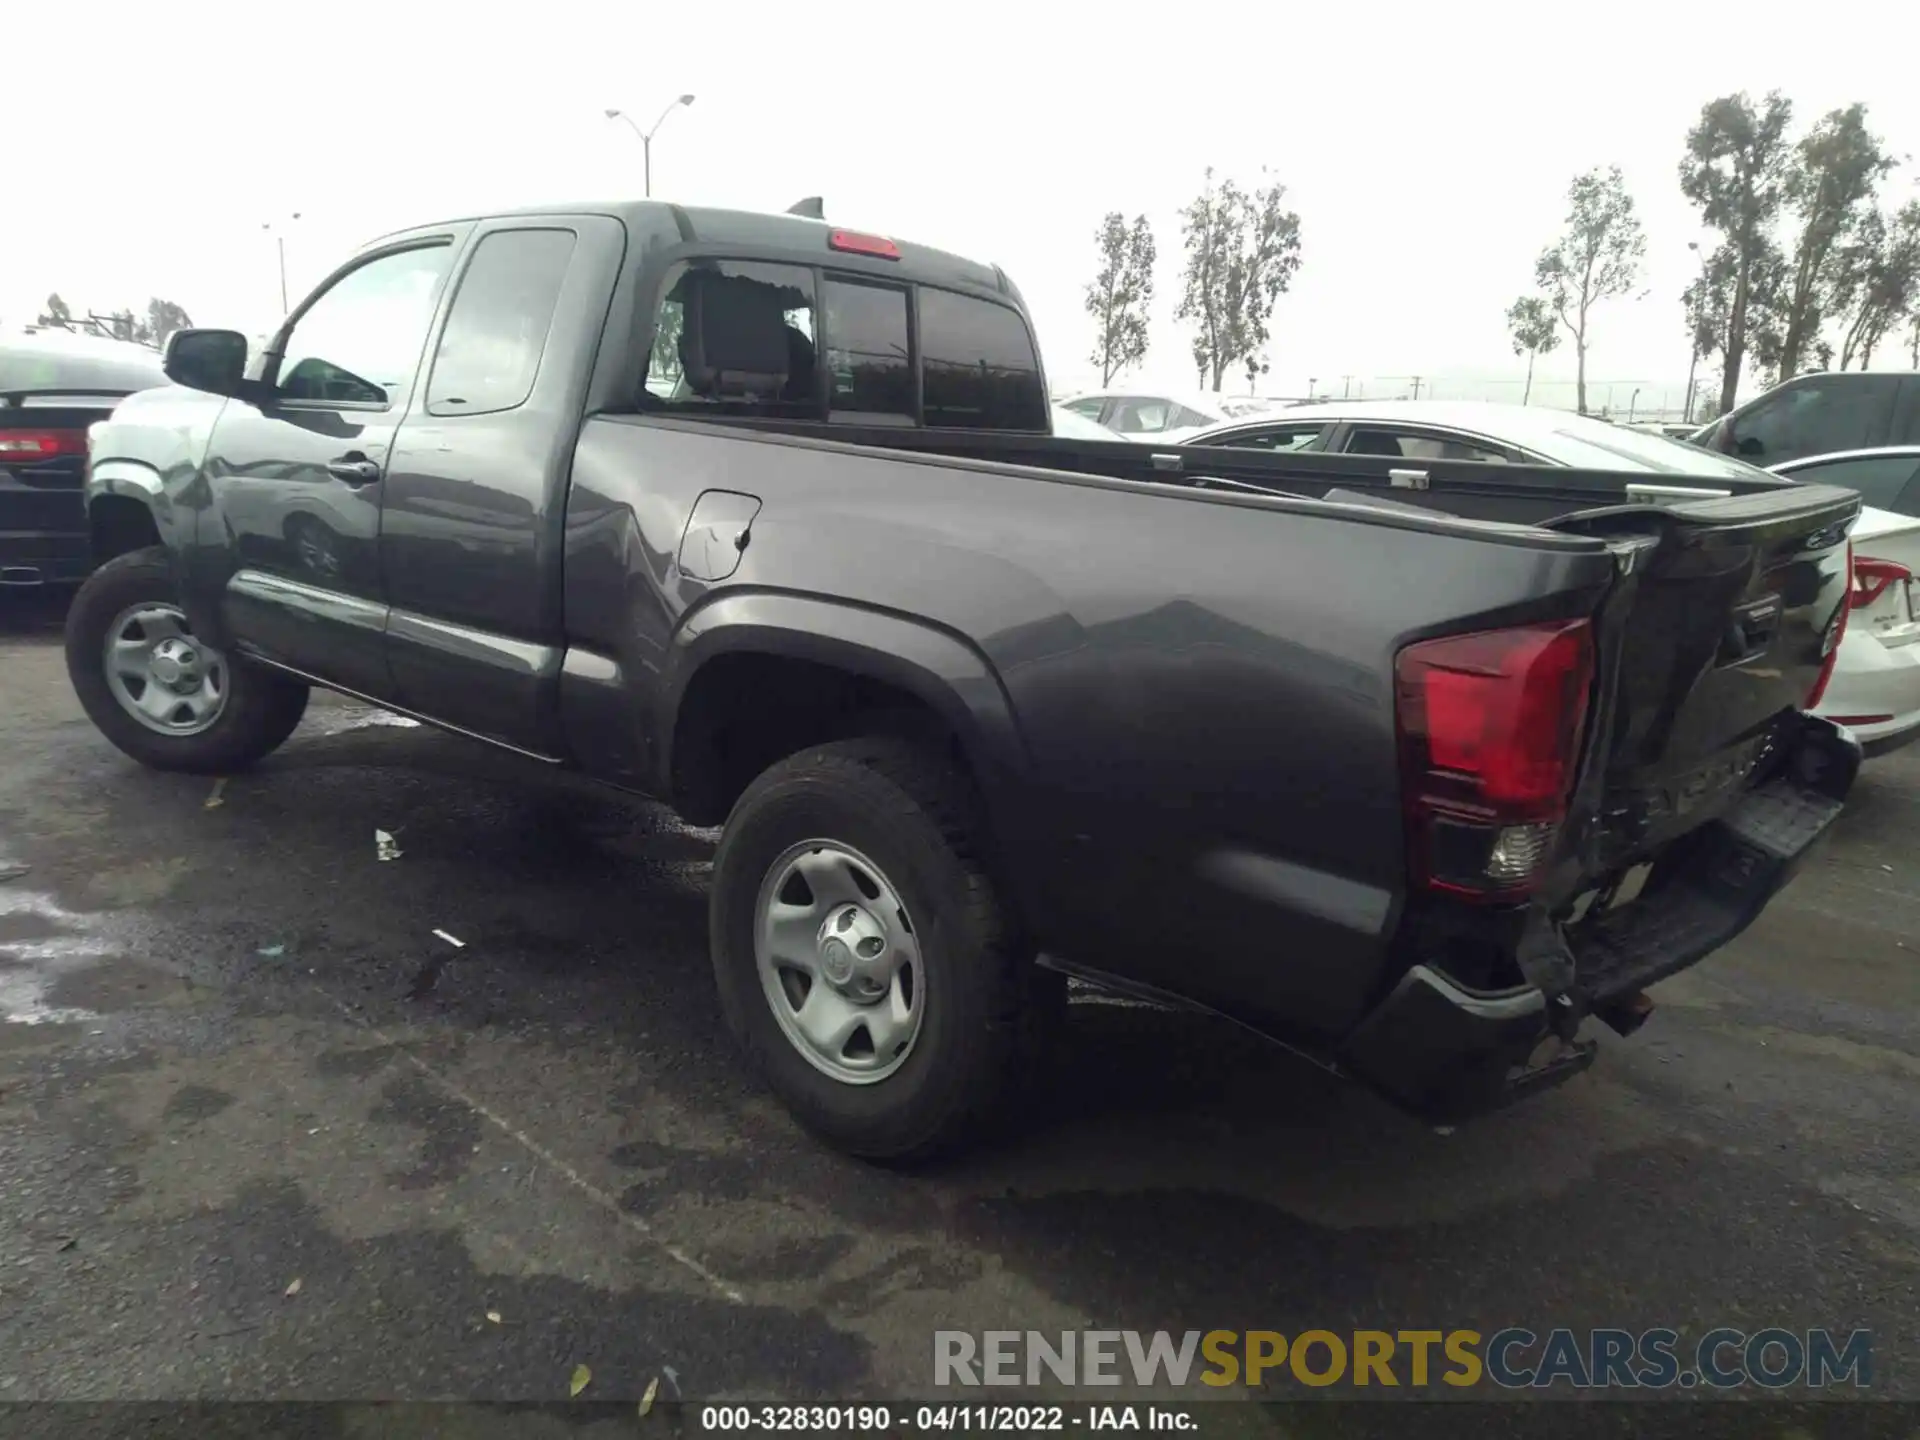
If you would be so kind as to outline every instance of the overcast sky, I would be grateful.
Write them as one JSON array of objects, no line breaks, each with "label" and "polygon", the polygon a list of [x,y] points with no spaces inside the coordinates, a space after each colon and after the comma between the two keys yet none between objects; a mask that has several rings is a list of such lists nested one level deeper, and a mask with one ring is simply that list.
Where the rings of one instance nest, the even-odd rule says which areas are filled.
[{"label": "overcast sky", "polygon": [[[1849,4],[1830,27],[1700,0],[1543,9],[1538,3],[1349,6],[988,3],[801,5],[631,3],[227,5],[191,1],[72,7],[10,5],[0,130],[9,140],[0,213],[0,322],[29,320],[52,289],[82,312],[175,298],[201,323],[264,331],[281,313],[274,243],[263,222],[286,223],[289,283],[296,296],[366,237],[493,203],[617,198],[641,192],[641,144],[603,109],[627,108],[646,125],[681,91],[698,97],[654,141],[656,196],[777,211],[805,194],[824,194],[829,218],[1002,263],[1026,293],[1055,382],[1087,382],[1091,327],[1081,307],[1097,222],[1111,208],[1151,217],[1162,252],[1148,380],[1191,386],[1187,335],[1173,320],[1181,253],[1176,215],[1209,166],[1251,184],[1267,166],[1302,217],[1303,266],[1274,315],[1267,392],[1336,391],[1347,374],[1386,394],[1413,374],[1441,378],[1443,394],[1496,397],[1521,375],[1502,318],[1563,216],[1567,180],[1594,163],[1623,166],[1649,232],[1645,299],[1613,302],[1596,316],[1589,377],[1616,406],[1678,404],[1688,356],[1678,300],[1701,232],[1674,179],[1684,135],[1704,100],[1732,90],[1785,89],[1801,123],[1858,98],[1896,153],[1920,155],[1920,108],[1910,4]],[[1541,364],[1544,378],[1572,376],[1568,345]],[[1909,163],[1888,194],[1920,193]]]}]

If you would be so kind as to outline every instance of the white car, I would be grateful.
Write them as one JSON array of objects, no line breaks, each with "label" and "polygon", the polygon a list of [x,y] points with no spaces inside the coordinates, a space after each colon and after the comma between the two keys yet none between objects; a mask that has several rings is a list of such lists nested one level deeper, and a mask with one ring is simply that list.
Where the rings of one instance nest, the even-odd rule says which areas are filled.
[{"label": "white car", "polygon": [[1852,534],[1856,581],[1854,605],[1828,690],[1818,712],[1851,727],[1871,755],[1920,739],[1920,578],[1920,465],[1920,446],[1903,446],[1803,457],[1769,467],[1784,476],[1857,490],[1868,503]]},{"label": "white car", "polygon": [[[1368,454],[1413,460],[1569,466],[1649,473],[1649,486],[1710,490],[1712,477],[1748,478],[1765,473],[1737,458],[1650,433],[1550,409],[1489,402],[1335,401],[1300,405],[1259,417],[1215,426],[1189,436],[1184,443],[1312,453]],[[1920,582],[1909,578],[1920,566],[1920,518],[1867,505],[1854,528],[1855,582],[1847,629],[1831,680],[1815,712],[1852,728],[1869,754],[1881,754],[1920,738]],[[1882,497],[1868,482],[1888,468],[1884,453],[1863,469],[1859,452],[1786,461],[1776,468],[1783,475],[1855,489],[1870,501]],[[1903,478],[1892,494],[1904,507],[1910,481]],[[1920,473],[1920,450],[1913,451],[1912,466]]]},{"label": "white car", "polygon": [[1061,407],[1097,423],[1127,439],[1148,443],[1185,443],[1195,432],[1228,421],[1263,413],[1270,403],[1253,396],[1227,396],[1216,393],[1177,393],[1136,389],[1115,389],[1081,394],[1061,402]]}]

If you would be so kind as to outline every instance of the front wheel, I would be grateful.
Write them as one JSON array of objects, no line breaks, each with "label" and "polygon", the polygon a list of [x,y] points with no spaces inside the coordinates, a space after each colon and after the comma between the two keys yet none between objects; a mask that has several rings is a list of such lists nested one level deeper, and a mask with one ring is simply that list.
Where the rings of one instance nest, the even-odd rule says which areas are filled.
[{"label": "front wheel", "polygon": [[913,1160],[958,1147],[995,1118],[1021,1075],[1031,1072],[1058,977],[1038,968],[1017,934],[977,853],[975,804],[963,777],[922,748],[876,738],[825,745],[787,758],[756,779],[735,806],[716,856],[710,913],[711,948],[719,992],[731,1030],[769,1084],[803,1123],[846,1151],[877,1160]]},{"label": "front wheel", "polygon": [[247,768],[279,746],[299,724],[308,699],[308,686],[219,650],[196,636],[179,600],[165,550],[157,547],[121,555],[97,569],[76,594],[66,620],[65,649],[69,678],[89,718],[113,745],[145,765],[161,770],[222,774]]}]

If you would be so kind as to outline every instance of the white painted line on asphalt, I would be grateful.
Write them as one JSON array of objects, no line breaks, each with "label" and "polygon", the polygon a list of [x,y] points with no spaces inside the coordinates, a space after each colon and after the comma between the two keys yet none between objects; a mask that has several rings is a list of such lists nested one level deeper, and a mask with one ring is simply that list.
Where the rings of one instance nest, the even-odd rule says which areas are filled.
[{"label": "white painted line on asphalt", "polygon": [[359,1015],[323,987],[310,983],[309,987],[325,999],[351,1023],[397,1053],[440,1090],[479,1116],[547,1165],[620,1223],[662,1250],[670,1258],[732,1303],[745,1304],[745,1297],[738,1288],[661,1235],[645,1219],[623,1208],[615,1197],[411,1051],[372,1022]]}]

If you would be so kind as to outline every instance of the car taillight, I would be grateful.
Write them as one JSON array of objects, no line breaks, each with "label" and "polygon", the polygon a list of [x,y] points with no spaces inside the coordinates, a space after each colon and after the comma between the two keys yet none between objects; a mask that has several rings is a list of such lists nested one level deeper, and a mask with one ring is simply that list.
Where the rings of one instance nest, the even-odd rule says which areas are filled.
[{"label": "car taillight", "polygon": [[69,455],[84,455],[86,448],[85,431],[60,429],[22,429],[0,428],[0,462],[29,463]]},{"label": "car taillight", "polygon": [[1865,609],[1874,604],[1893,584],[1906,582],[1912,579],[1910,568],[1895,562],[1862,557],[1852,561],[1852,584],[1849,594],[1849,609]]},{"label": "car taillight", "polygon": [[1823,635],[1821,651],[1821,667],[1802,708],[1808,711],[1817,709],[1830,683],[1837,662],[1840,645],[1844,637],[1850,611],[1860,603],[1854,597],[1857,580],[1852,545],[1850,541],[1846,553],[1847,572],[1849,579],[1849,592],[1846,602],[1839,606],[1835,615]]},{"label": "car taillight", "polygon": [[1431,639],[1404,647],[1396,659],[1396,712],[1401,741],[1403,790],[1414,874],[1430,887],[1490,900],[1512,899],[1528,891],[1557,834],[1574,780],[1593,673],[1592,624],[1580,619]]}]

